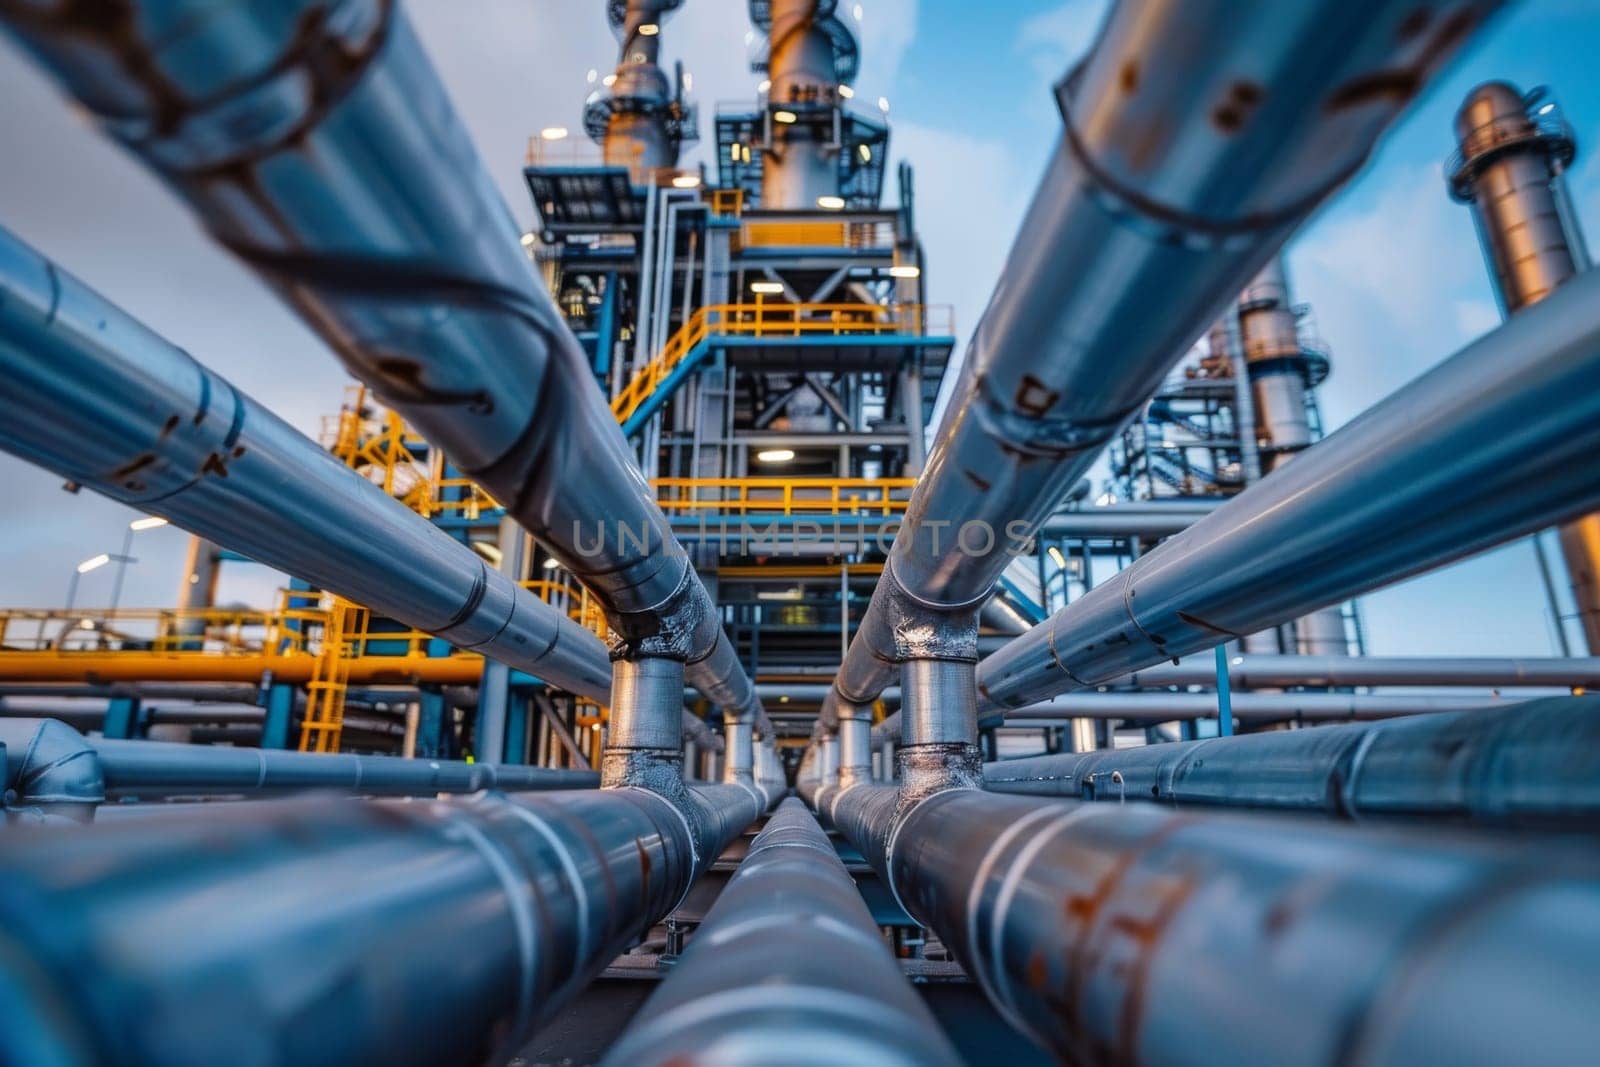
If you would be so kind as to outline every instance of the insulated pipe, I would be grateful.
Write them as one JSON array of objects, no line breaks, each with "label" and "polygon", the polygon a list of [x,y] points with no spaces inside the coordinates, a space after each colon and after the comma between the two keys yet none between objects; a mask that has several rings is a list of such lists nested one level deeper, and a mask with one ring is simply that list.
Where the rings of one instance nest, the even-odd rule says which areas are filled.
[{"label": "insulated pipe", "polygon": [[[445,801],[367,801],[329,797],[193,806],[66,833],[23,830],[8,834],[0,864],[0,1063],[106,1062],[173,1065],[257,1062],[267,1053],[301,1064],[504,1062],[614,958],[669,912],[755,808],[747,792],[713,785],[687,790],[688,813],[645,789],[512,795],[491,792]],[[307,1027],[332,1009],[339,1025]]]},{"label": "insulated pipe", "polygon": [[985,787],[996,792],[1054,795],[1101,801],[1145,800],[1179,807],[1232,806],[1310,811],[1347,819],[1393,816],[1431,816],[1509,825],[1600,829],[1600,697],[1567,697],[1534,701],[1505,710],[1482,709],[1360,725],[1275,732],[1066,755],[1050,755],[986,764]]},{"label": "insulated pipe", "polygon": [[1583,275],[1399,391],[1182,533],[1176,535],[985,661],[978,674],[984,708],[1015,707],[1072,689],[1109,682],[1130,672],[1252,633],[1578,515],[1600,503],[1600,394],[1592,387],[1600,373],[1600,275]]},{"label": "insulated pipe", "polygon": [[[1560,207],[1562,173],[1574,158],[1576,145],[1564,122],[1541,122],[1529,113],[1530,101],[1506,82],[1489,82],[1476,87],[1463,102],[1454,122],[1459,148],[1448,180],[1453,198],[1474,205],[1478,233],[1495,282],[1503,313],[1512,316],[1536,304],[1587,267],[1582,261],[1582,237],[1577,220]],[[1588,651],[1600,653],[1600,514],[1588,514],[1559,528],[1558,537]]]},{"label": "insulated pipe", "polygon": [[1002,277],[978,326],[928,462],[861,626],[836,681],[843,699],[868,703],[892,680],[896,664],[917,658],[976,660],[974,614],[1020,543],[1028,540],[1216,315],[1308,215],[1362,166],[1380,134],[1496,4],[1451,0],[1284,4],[1265,0],[1127,0],[1113,9],[1089,55],[1059,92],[1067,129],[1019,230]]},{"label": "insulated pipe", "polygon": [[[7,766],[7,787],[29,776],[26,765],[42,747],[72,748],[78,758],[97,765],[105,796],[153,797],[216,794],[267,794],[299,790],[332,790],[370,796],[423,796],[494,789],[511,792],[591,787],[598,784],[598,775],[588,772],[514,765],[343,754],[319,754],[274,750],[81,737],[56,720],[0,720],[0,735],[19,762]],[[50,803],[35,784],[18,788],[19,802]]]},{"label": "insulated pipe", "polygon": [[476,650],[573,692],[604,701],[608,696],[606,650],[597,637],[487,566],[476,554],[395,500],[254,401],[4,230],[0,230],[0,372],[8,383],[0,403],[0,447],[129,506],[161,515],[205,538],[466,649]]},{"label": "insulated pipe", "polygon": [[1595,983],[1600,956],[1600,864],[1589,844],[1526,837],[1475,838],[1428,830],[1341,827],[1285,816],[1173,813],[1152,805],[1081,804],[963,789],[942,791],[910,809],[887,842],[861,833],[882,826],[893,809],[893,789],[860,786],[840,800],[840,828],[877,866],[913,918],[936,931],[1007,1019],[1068,1062],[1179,1062],[1411,1064],[1424,1061],[1513,1062],[1526,1057],[1531,1034],[1549,1062],[1583,1062],[1600,1040],[1600,1018],[1579,991]]},{"label": "insulated pipe", "polygon": [[601,1062],[610,1065],[667,1065],[780,1059],[787,1064],[951,1065],[963,1062],[888,950],[855,885],[820,826],[797,798],[781,803],[691,939],[686,950]]},{"label": "insulated pipe", "polygon": [[747,677],[726,641],[714,604],[672,535],[592,374],[585,355],[523,252],[509,215],[404,13],[383,0],[239,0],[220,16],[202,0],[139,0],[124,20],[83,18],[75,10],[5,7],[0,15],[10,31],[102,125],[192,205],[215,239],[255,269],[336,351],[350,371],[508,509],[603,604],[624,656],[660,656],[688,662],[690,678],[718,706],[765,722]]},{"label": "insulated pipe", "polygon": [[[1506,707],[1534,698],[1520,695],[1505,697],[1493,692],[1441,695],[1302,692],[1232,692],[1230,700],[1234,719],[1240,723],[1365,721],[1480,707]],[[1097,692],[1067,692],[1050,700],[1013,709],[991,708],[978,716],[979,729],[1006,727],[1026,729],[1060,726],[1076,718],[1159,722],[1177,719],[1216,718],[1219,704],[1215,692]],[[901,738],[902,712],[895,712],[872,728],[875,742]]]}]

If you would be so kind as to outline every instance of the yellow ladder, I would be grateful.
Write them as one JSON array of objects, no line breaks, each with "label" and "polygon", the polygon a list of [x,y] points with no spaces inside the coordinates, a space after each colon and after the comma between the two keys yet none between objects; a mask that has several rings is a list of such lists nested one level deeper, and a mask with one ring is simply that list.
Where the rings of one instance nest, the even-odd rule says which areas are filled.
[{"label": "yellow ladder", "polygon": [[366,628],[368,613],[366,609],[336,596],[327,614],[311,679],[307,685],[307,699],[299,746],[301,752],[339,752],[351,659],[358,654],[358,646]]}]

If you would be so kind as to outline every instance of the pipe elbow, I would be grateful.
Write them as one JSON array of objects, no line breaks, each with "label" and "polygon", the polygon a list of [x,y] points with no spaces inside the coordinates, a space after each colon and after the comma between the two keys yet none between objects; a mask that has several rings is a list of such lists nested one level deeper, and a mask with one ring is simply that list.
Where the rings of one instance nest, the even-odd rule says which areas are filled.
[{"label": "pipe elbow", "polygon": [[93,807],[106,799],[104,771],[95,748],[74,729],[59,720],[17,720],[0,726],[0,740],[5,751],[21,755],[6,757],[6,807],[57,806],[82,806],[85,822],[91,816]]}]

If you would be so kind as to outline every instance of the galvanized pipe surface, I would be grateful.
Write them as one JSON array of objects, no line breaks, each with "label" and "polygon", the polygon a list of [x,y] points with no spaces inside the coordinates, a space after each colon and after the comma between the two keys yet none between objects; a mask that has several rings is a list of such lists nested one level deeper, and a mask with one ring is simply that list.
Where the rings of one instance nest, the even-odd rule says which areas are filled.
[{"label": "galvanized pipe surface", "polygon": [[[953,790],[929,797],[903,817],[881,862],[908,913],[937,932],[1008,1020],[1070,1062],[1161,1063],[1197,1062],[1414,1064],[1420,1062],[1518,1062],[1531,1052],[1546,1062],[1584,1062],[1600,1040],[1600,1020],[1585,994],[1600,969],[1600,862],[1589,845],[1521,837],[1476,838],[1445,833],[1309,824],[1295,817],[1175,813],[1150,805],[1104,805]],[[864,852],[874,841],[842,814],[840,827]]]},{"label": "galvanized pipe surface", "polygon": [[1067,131],[1025,216],[1002,277],[978,326],[938,436],[863,622],[837,678],[842,698],[867,703],[892,681],[895,664],[917,658],[973,659],[974,614],[1016,549],[1036,530],[1227,302],[1309,214],[1363,165],[1379,135],[1496,4],[1489,2],[1278,3],[1267,0],[1172,0],[1117,4],[1084,63],[1059,90]]},{"label": "galvanized pipe surface", "polygon": [[984,765],[985,787],[996,792],[1062,796],[1101,801],[1148,801],[1180,807],[1227,806],[1302,810],[1348,819],[1390,816],[1434,816],[1481,823],[1600,830],[1600,697],[1565,697],[1529,702],[1510,709],[1482,709],[1378,723],[1298,730],[1010,760]]},{"label": "galvanized pipe surface", "polygon": [[[444,801],[365,801],[322,797],[233,805],[194,806],[67,833],[20,829],[7,835],[0,863],[0,1060],[9,1063],[108,1062],[169,1065],[260,1062],[263,1056],[301,1064],[502,1062],[620,952],[675,906],[694,878],[754,812],[748,794],[715,786],[689,792],[706,817],[690,821],[659,795],[635,789],[508,796],[497,793]],[[691,826],[715,831],[696,841]]]},{"label": "galvanized pipe surface", "polygon": [[[80,737],[77,741],[88,749],[87,759],[98,764],[106,796],[183,796],[205,794],[253,794],[311,790],[330,790],[371,796],[423,796],[495,789],[510,792],[596,787],[600,777],[592,772],[513,765],[346,754],[318,754],[278,750]],[[53,720],[0,720],[0,735],[20,758],[29,750],[41,731],[63,726]],[[18,797],[23,803],[33,799],[25,788]],[[21,768],[8,768],[7,787],[14,772]]]},{"label": "galvanized pipe surface", "polygon": [[1181,534],[1176,535],[988,659],[979,667],[979,698],[985,708],[1016,707],[1067,690],[1108,682],[1136,670],[1275,625],[1585,512],[1600,502],[1600,466],[1591,461],[1600,445],[1600,393],[1591,387],[1600,373],[1600,274],[1578,278],[1391,396]]},{"label": "galvanized pipe surface", "polygon": [[226,547],[467,649],[473,649],[581,695],[605,701],[609,690],[605,647],[594,635],[490,568],[480,557],[373,485],[282,420],[6,231],[0,228],[0,370],[8,384],[0,402],[0,448],[125,504],[161,516]]},{"label": "galvanized pipe surface", "polygon": [[958,1065],[962,1062],[931,1013],[900,971],[852,880],[820,826],[798,799],[790,798],[778,807],[692,938],[685,952],[601,1062],[618,1065],[773,1062],[792,1064]]},{"label": "galvanized pipe surface", "polygon": [[725,709],[764,719],[737,658],[718,653],[727,644],[713,603],[673,536],[574,339],[517,241],[517,231],[404,13],[384,0],[240,0],[219,13],[201,0],[140,0],[126,19],[82,19],[74,11],[6,6],[0,13],[8,29],[102,125],[190,203],[215,238],[261,274],[337,352],[348,369],[494,497],[599,598],[626,655],[668,656],[690,663],[690,679]]}]

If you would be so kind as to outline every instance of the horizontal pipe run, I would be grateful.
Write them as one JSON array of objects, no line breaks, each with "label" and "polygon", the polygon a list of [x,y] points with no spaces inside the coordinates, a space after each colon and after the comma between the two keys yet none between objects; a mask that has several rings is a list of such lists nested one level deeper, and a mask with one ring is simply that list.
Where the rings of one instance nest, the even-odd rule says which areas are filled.
[{"label": "horizontal pipe run", "polygon": [[[1233,692],[1230,701],[1234,720],[1243,723],[1299,722],[1308,723],[1367,721],[1480,708],[1509,708],[1534,697],[1530,695],[1502,696],[1493,692],[1449,694],[1269,693]],[[1095,719],[1152,722],[1217,717],[1218,706],[1216,693],[1122,692],[1074,692],[1056,696],[1049,701],[1008,710],[991,709],[978,717],[980,728],[1038,729],[1056,727],[1075,719]],[[901,739],[900,712],[894,712],[873,727],[873,744]]]},{"label": "horizontal pipe run", "polygon": [[978,677],[981,708],[1015,707],[1079,687],[1103,684],[1137,670],[1263,630],[1583,513],[1600,502],[1600,393],[1591,387],[1600,373],[1600,273],[1581,276],[1408,385],[1188,529],[1154,549],[982,663]]},{"label": "horizontal pipe run", "polygon": [[[106,797],[270,794],[303,790],[332,790],[370,796],[425,796],[492,789],[513,792],[597,787],[597,773],[516,765],[346,754],[328,754],[79,736],[55,720],[2,720],[0,733],[18,762],[7,767],[7,784],[27,772],[24,764],[40,730],[66,730],[85,752],[84,758],[98,764]],[[26,788],[19,790],[21,803],[32,799]]]},{"label": "horizontal pipe run", "polygon": [[1389,816],[1435,816],[1484,823],[1600,830],[1600,697],[1567,697],[1533,701],[1505,710],[1476,710],[1379,723],[1288,731],[1009,760],[985,765],[985,786],[992,791],[1104,801],[1144,800],[1181,807],[1230,806],[1310,811],[1347,819]]},{"label": "horizontal pipe run", "polygon": [[0,230],[0,370],[8,384],[0,399],[0,448],[132,507],[162,516],[211,541],[414,627],[534,674],[565,689],[603,701],[609,691],[606,649],[596,636],[486,565],[480,557],[391,497],[259,404],[4,230]]},{"label": "horizontal pipe run", "polygon": [[966,659],[974,653],[958,636],[1012,559],[1012,546],[1033,536],[1122,426],[1135,416],[1174,364],[1300,223],[1362,167],[1384,130],[1498,4],[1488,2],[1388,0],[1378,3],[1190,0],[1115,4],[1085,60],[1057,89],[1066,130],[1019,228],[1000,279],[973,336],[933,447],[873,596],[837,677],[840,698],[867,703],[894,680],[896,664],[922,658]]},{"label": "horizontal pipe run", "polygon": [[738,658],[730,654],[715,605],[673,535],[592,375],[588,359],[518,241],[517,229],[403,10],[382,0],[346,0],[332,18],[322,3],[249,0],[229,5],[227,17],[185,17],[190,4],[134,0],[125,20],[81,18],[71,11],[4,9],[5,26],[83,107],[193,208],[214,238],[256,271],[337,353],[348,370],[493,497],[599,599],[626,655],[673,657],[689,663],[689,680],[727,711],[763,719]]},{"label": "horizontal pipe run", "polygon": [[[1100,805],[954,789],[927,798],[896,826],[886,870],[901,902],[915,919],[936,931],[1008,1020],[1069,1062],[1410,1063],[1423,1061],[1512,1062],[1525,1057],[1531,1034],[1549,1062],[1581,1062],[1600,1039],[1600,1017],[1576,991],[1593,985],[1600,956],[1600,862],[1586,844],[1523,837],[1475,838],[1440,832],[1317,825],[1287,816],[1198,815],[1146,805]],[[852,823],[841,819],[847,837],[867,851]]]},{"label": "horizontal pipe run", "polygon": [[655,1065],[779,1058],[818,1063],[952,1065],[962,1062],[932,1014],[902,973],[826,834],[799,800],[791,797],[779,806],[689,942],[689,946],[604,1058],[603,1064]]},{"label": "horizontal pipe run", "polygon": [[[1459,686],[1600,688],[1600,657],[1451,657],[1243,655],[1230,660],[1229,679],[1237,688],[1377,686]],[[1213,657],[1177,663],[1161,663],[1115,680],[1114,684],[1153,687],[1214,683],[1217,675]]]},{"label": "horizontal pipe run", "polygon": [[[514,795],[491,793],[442,801],[374,801],[321,797],[227,805],[198,805],[65,833],[17,829],[0,852],[0,1062],[100,1062],[176,1065],[258,1061],[264,1049],[301,1064],[503,1062],[610,961],[674,907],[697,875],[755,815],[748,793],[715,786],[688,790],[695,819],[649,791],[633,789]],[[336,1017],[337,1025],[307,1025],[322,1017]]]}]

